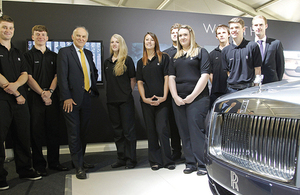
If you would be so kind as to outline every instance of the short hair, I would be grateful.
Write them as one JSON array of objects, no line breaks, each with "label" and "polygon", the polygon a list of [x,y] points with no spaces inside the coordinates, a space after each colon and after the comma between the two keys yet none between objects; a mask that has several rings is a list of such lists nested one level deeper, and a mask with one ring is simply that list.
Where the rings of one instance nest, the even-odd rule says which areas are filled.
[{"label": "short hair", "polygon": [[83,26],[77,26],[73,31],[72,35],[75,36],[75,31],[79,28],[80,28],[84,29],[87,33],[87,38],[89,35],[89,33],[87,29]]},{"label": "short hair", "polygon": [[176,23],[172,25],[170,29],[170,33],[172,33],[172,30],[175,29],[179,29],[181,25],[178,23]]},{"label": "short hair", "polygon": [[229,27],[231,23],[237,23],[241,24],[242,27],[246,26],[245,25],[245,23],[243,19],[238,17],[234,18],[232,18],[228,23]]},{"label": "short hair", "polygon": [[6,15],[2,15],[0,18],[0,23],[3,21],[11,23],[14,23],[14,21],[10,16]]},{"label": "short hair", "polygon": [[258,16],[253,17],[252,22],[253,25],[253,20],[258,19],[263,19],[265,23],[266,24],[267,24],[267,20],[264,16],[260,15],[256,15]]},{"label": "short hair", "polygon": [[226,29],[229,35],[230,35],[230,31],[228,26],[224,24],[222,24],[218,25],[215,29],[215,33],[217,37],[217,31],[218,29],[222,28]]},{"label": "short hair", "polygon": [[35,25],[32,29],[32,35],[34,35],[34,31],[42,32],[45,31],[48,35],[48,31],[46,27],[47,26],[41,25]]}]

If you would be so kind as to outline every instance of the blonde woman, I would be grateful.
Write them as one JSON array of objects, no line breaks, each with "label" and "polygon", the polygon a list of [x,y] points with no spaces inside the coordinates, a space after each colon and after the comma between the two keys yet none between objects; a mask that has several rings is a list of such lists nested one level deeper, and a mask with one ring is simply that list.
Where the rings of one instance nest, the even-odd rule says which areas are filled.
[{"label": "blonde woman", "polygon": [[187,25],[182,25],[179,29],[177,38],[178,40],[178,45],[177,52],[171,60],[169,70],[169,85],[173,100],[173,108],[177,125],[182,142],[183,150],[186,161],[186,167],[183,172],[188,174],[198,170],[197,175],[205,175],[207,172],[205,167],[204,158],[205,128],[204,122],[209,108],[209,96],[207,83],[209,78],[210,68],[209,53],[203,48],[199,47],[195,40],[195,35],[193,29]]},{"label": "blonde woman", "polygon": [[171,170],[175,169],[175,164],[171,157],[171,150],[169,138],[168,117],[170,102],[170,98],[168,98],[168,74],[169,56],[165,53],[161,53],[157,37],[154,33],[149,32],[144,36],[143,47],[143,57],[137,62],[137,82],[139,91],[141,98],[141,105],[148,138],[148,156],[150,165],[152,170],[157,170],[164,167]]},{"label": "blonde woman", "polygon": [[104,65],[104,71],[106,82],[106,87],[107,105],[109,116],[114,132],[114,139],[117,149],[117,153],[118,157],[117,162],[111,165],[112,168],[116,168],[124,166],[128,169],[134,168],[136,165],[136,138],[135,121],[134,102],[132,92],[136,83],[134,62],[133,62],[132,58],[127,55],[128,51],[125,41],[121,35],[115,34],[111,37],[110,44],[110,51],[111,57],[105,60]]}]

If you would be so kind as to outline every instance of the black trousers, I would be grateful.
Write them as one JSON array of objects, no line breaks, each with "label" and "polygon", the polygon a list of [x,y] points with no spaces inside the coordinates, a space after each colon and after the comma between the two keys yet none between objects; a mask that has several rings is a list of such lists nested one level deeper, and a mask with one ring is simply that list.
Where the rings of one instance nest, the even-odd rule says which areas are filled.
[{"label": "black trousers", "polygon": [[[39,95],[34,92],[30,92],[28,95],[28,100],[30,113],[31,129],[31,137],[32,155],[33,167],[38,170],[41,168],[46,168],[46,166],[48,161],[48,166],[53,167],[59,164],[59,146],[60,142],[59,129],[59,102],[56,92],[52,96],[52,105],[46,106],[42,99]],[[47,150],[47,163],[42,152],[42,147],[46,142]]]},{"label": "black trousers", "polygon": [[83,157],[85,153],[86,145],[86,139],[90,122],[91,112],[91,97],[89,93],[85,91],[84,96],[81,105],[73,105],[73,111],[69,113],[63,111],[63,114],[65,119],[67,130],[68,138],[68,142],[72,161],[75,167],[76,168],[83,167]]},{"label": "black trousers", "polygon": [[170,135],[171,141],[172,153],[174,157],[180,157],[181,155],[181,149],[182,149],[181,145],[181,141],[178,128],[176,122],[174,114],[173,108],[171,105],[169,108],[169,119]]},{"label": "black trousers", "polygon": [[168,119],[168,115],[169,111],[168,108],[171,102],[167,101],[162,103],[158,106],[152,106],[141,101],[141,105],[147,133],[148,139],[148,155],[150,166],[155,165],[159,165],[165,167],[169,165],[174,164],[174,162],[171,157],[171,150],[169,138]]},{"label": "black trousers", "polygon": [[[27,102],[21,106],[17,104],[16,100],[0,100],[0,109],[1,113],[0,122],[0,181],[6,181],[6,177],[8,173],[4,168],[5,153],[4,142],[6,138],[8,131],[11,130],[11,132],[13,143],[14,155],[16,167],[17,174],[22,174],[31,168],[31,162],[30,139],[30,118],[28,106]],[[10,129],[11,124],[12,128]]]},{"label": "black trousers", "polygon": [[136,139],[135,118],[134,101],[132,96],[125,102],[115,103],[107,103],[107,105],[110,121],[112,125],[114,132],[114,139],[117,149],[118,161],[125,164],[128,159],[132,164],[136,164]]},{"label": "black trousers", "polygon": [[173,108],[180,136],[182,140],[182,145],[185,158],[186,162],[185,163],[187,168],[197,168],[197,166],[201,166],[205,165],[204,155],[205,149],[205,119],[208,112],[209,106],[209,96],[204,96],[199,95],[192,103],[181,106],[177,106],[173,100]]}]

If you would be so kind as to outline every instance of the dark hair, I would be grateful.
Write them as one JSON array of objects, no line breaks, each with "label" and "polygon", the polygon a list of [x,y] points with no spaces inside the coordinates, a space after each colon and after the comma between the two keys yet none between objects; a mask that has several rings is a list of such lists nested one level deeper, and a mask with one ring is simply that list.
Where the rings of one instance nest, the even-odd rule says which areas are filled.
[{"label": "dark hair", "polygon": [[162,52],[160,50],[159,43],[157,37],[154,33],[150,32],[146,32],[148,33],[144,36],[143,45],[143,58],[142,56],[143,65],[147,65],[148,59],[148,57],[145,45],[145,39],[147,35],[149,35],[154,39],[155,45],[154,51],[157,56],[158,56],[159,62],[161,62],[162,56]]},{"label": "dark hair", "polygon": [[221,24],[222,25],[218,25],[215,29],[215,33],[217,37],[217,30],[221,28],[223,28],[227,30],[228,34],[230,34],[230,31],[228,26],[227,25]]},{"label": "dark hair", "polygon": [[48,35],[48,31],[47,28],[43,25],[35,25],[32,29],[32,36],[34,33],[34,31],[42,32],[45,31]]},{"label": "dark hair", "polygon": [[0,18],[0,23],[3,21],[7,22],[14,23],[13,19],[9,16],[7,15],[2,15]]}]

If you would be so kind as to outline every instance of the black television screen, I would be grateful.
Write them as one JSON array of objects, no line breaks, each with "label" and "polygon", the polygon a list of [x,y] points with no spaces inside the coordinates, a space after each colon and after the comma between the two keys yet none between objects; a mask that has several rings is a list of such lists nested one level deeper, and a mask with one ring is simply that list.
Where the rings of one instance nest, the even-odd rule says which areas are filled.
[{"label": "black television screen", "polygon": [[[93,56],[96,67],[98,71],[98,76],[99,74],[97,81],[98,83],[102,83],[103,82],[102,77],[102,55],[103,57],[102,41],[89,41],[85,44],[84,48],[88,49],[89,50],[93,53]],[[69,46],[72,44],[72,41],[60,41],[55,40],[51,41],[47,41],[46,46],[52,51],[56,53],[58,53],[59,49],[64,47]],[[27,50],[29,50],[33,47],[34,43],[35,42],[31,40],[27,40]]]}]

